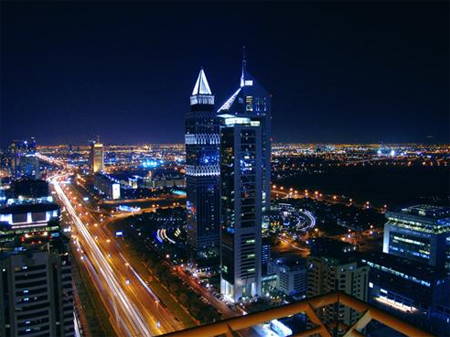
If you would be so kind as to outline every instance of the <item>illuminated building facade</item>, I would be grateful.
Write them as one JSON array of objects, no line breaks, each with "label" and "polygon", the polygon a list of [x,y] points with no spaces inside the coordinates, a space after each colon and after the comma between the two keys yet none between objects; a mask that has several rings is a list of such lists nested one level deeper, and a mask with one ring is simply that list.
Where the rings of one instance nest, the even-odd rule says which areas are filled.
[{"label": "illuminated building facade", "polygon": [[219,148],[219,127],[214,108],[214,98],[203,69],[201,69],[190,99],[190,110],[185,117],[186,174],[187,241],[190,248],[191,258],[201,267],[212,267],[217,268],[219,264],[219,238],[220,216],[220,189]]},{"label": "illuminated building facade", "polygon": [[104,169],[104,149],[103,144],[101,144],[98,140],[96,141],[92,141],[91,143],[90,156],[90,166],[93,173],[97,173],[103,171]]},{"label": "illuminated building facade", "polygon": [[52,238],[59,236],[60,229],[59,224],[60,210],[58,205],[51,203],[26,204],[14,204],[10,206],[6,206],[0,209],[0,245],[14,245],[14,242],[19,242],[22,244],[37,244],[47,242]]},{"label": "illuminated building facade", "polygon": [[120,183],[113,178],[104,174],[95,174],[94,179],[94,189],[99,192],[99,194],[109,199],[120,199],[121,195]]},{"label": "illuminated building facade", "polygon": [[450,312],[446,312],[445,308],[450,309],[450,281],[444,270],[423,264],[404,258],[382,253],[365,254],[361,259],[362,263],[370,267],[369,278],[369,302],[383,310],[391,313],[416,325],[439,335],[444,335],[450,331]]},{"label": "illuminated building facade", "polygon": [[253,121],[258,121],[261,126],[262,152],[261,166],[262,172],[262,200],[263,212],[270,210],[271,172],[271,98],[267,91],[247,72],[246,61],[244,56],[239,88],[235,92],[222,106],[218,111],[219,114],[229,114],[241,117],[245,117],[249,118]]},{"label": "illuminated building facade", "polygon": [[11,172],[14,178],[19,179],[23,178],[32,179],[36,179],[40,178],[40,170],[38,158],[36,156],[36,141],[32,137],[30,141],[22,140],[16,140],[12,142],[9,148]]},{"label": "illuminated building facade", "polygon": [[450,236],[450,209],[445,207],[440,207],[425,205],[418,205],[405,208],[395,212],[391,211],[385,213],[388,220],[384,227],[383,253],[386,253],[410,259],[414,261],[437,267],[444,268],[446,260],[446,252],[447,248],[446,241]]},{"label": "illuminated building facade", "polygon": [[74,312],[71,270],[71,263],[67,252],[65,239],[60,234],[60,210],[58,205],[49,203],[40,204],[21,204],[4,207],[0,209],[0,268],[1,272],[0,285],[0,336],[74,336]]},{"label": "illuminated building facade", "polygon": [[[366,302],[368,297],[368,289],[369,267],[358,263],[351,253],[341,253],[337,251],[333,254],[316,256],[312,255],[308,256],[307,261],[307,298],[325,294],[336,291],[341,291],[358,299]],[[338,306],[328,306],[317,313],[323,322],[327,324],[336,320],[336,316],[340,322],[348,326],[352,325],[360,318],[360,314],[348,307],[340,305]]]},{"label": "illuminated building facade", "polygon": [[248,118],[238,117],[231,115],[221,115],[223,125],[220,136],[221,141],[220,154],[221,198],[221,293],[227,298],[235,302],[240,301],[242,297],[250,297],[261,294],[262,260],[262,171],[261,167],[262,157],[262,136],[261,127],[258,121],[252,121]]}]

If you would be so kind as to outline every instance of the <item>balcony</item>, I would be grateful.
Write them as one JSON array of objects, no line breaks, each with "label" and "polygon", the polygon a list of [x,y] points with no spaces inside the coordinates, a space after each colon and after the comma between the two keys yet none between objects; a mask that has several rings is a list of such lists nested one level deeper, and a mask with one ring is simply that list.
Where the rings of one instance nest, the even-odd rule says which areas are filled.
[{"label": "balcony", "polygon": [[[394,330],[407,336],[428,337],[433,335],[387,313],[353,297],[341,292],[334,292],[287,305],[218,322],[171,333],[164,336],[177,337],[201,337],[224,336],[228,337],[239,336],[246,336],[250,328],[269,321],[301,313],[305,313],[310,323],[307,330],[291,335],[297,337],[315,336],[330,337],[334,336],[357,337],[365,336],[364,329],[373,319]],[[341,304],[354,310],[360,314],[360,318],[351,326],[347,326],[338,320],[329,324],[323,323],[316,313],[318,309],[334,304],[336,305]]]}]

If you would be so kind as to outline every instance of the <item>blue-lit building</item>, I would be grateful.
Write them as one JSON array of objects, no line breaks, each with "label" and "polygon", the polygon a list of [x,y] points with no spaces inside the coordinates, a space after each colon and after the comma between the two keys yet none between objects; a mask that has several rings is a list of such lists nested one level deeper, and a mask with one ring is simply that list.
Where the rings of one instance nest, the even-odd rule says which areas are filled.
[{"label": "blue-lit building", "polygon": [[242,64],[242,69],[239,88],[233,94],[221,107],[218,111],[218,114],[229,114],[241,117],[245,117],[249,118],[253,121],[258,121],[261,126],[262,152],[261,166],[262,172],[262,200],[263,212],[270,210],[271,173],[271,97],[267,91],[248,73],[246,63],[245,54]]},{"label": "blue-lit building", "polygon": [[440,268],[444,268],[446,263],[447,246],[446,241],[450,236],[450,209],[446,207],[440,207],[425,205],[416,205],[399,210],[386,212],[387,221],[384,228],[383,252],[402,257],[421,263]]},{"label": "blue-lit building", "polygon": [[24,140],[16,140],[11,143],[9,147],[10,163],[11,172],[13,177],[17,179],[25,178],[30,179],[38,179],[40,176],[40,170],[38,158],[36,156],[36,142],[34,138],[28,141]]},{"label": "blue-lit building", "polygon": [[205,267],[219,267],[219,239],[220,217],[220,202],[219,135],[219,126],[214,107],[214,97],[209,86],[205,73],[202,68],[200,72],[190,99],[190,110],[185,117],[186,174],[187,241],[190,248],[191,256],[200,268]]},{"label": "blue-lit building", "polygon": [[298,298],[302,298],[306,297],[307,285],[307,274],[306,259],[298,257],[293,257],[289,258],[277,258],[269,260],[268,269],[268,273],[277,275],[276,284],[275,288],[287,295],[292,295]]},{"label": "blue-lit building", "polygon": [[247,118],[230,115],[220,115],[222,123],[220,134],[221,214],[221,253],[221,292],[225,297],[234,302],[261,294],[262,260],[262,189],[263,173],[261,168],[262,156],[262,129],[259,122]]},{"label": "blue-lit building", "polygon": [[271,252],[270,248],[271,248],[270,238],[268,237],[263,237],[262,240],[262,275],[263,277],[268,275],[268,264],[270,260],[271,256]]},{"label": "blue-lit building", "polygon": [[427,330],[430,330],[438,335],[447,335],[450,331],[450,280],[443,269],[430,266],[404,258],[383,253],[371,253],[364,255],[361,259],[362,263],[370,267],[369,276],[369,301],[376,306]]}]

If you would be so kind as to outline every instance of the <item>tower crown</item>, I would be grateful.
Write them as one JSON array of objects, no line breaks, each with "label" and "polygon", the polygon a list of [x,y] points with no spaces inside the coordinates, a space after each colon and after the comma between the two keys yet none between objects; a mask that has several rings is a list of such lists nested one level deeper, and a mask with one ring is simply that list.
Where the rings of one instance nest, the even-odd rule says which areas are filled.
[{"label": "tower crown", "polygon": [[192,93],[192,96],[199,95],[212,95],[212,93],[203,68],[202,68],[199,73],[197,80]]},{"label": "tower crown", "polygon": [[248,74],[247,71],[246,56],[245,51],[245,47],[244,45],[243,50],[242,68],[240,82],[240,86],[241,88],[245,86],[251,86],[253,85],[253,81]]}]

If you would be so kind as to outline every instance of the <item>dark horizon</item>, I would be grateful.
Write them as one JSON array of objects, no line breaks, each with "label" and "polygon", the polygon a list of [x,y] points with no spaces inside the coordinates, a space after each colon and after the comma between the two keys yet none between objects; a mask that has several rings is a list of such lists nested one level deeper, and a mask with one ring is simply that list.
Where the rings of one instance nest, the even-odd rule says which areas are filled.
[{"label": "dark horizon", "polygon": [[216,3],[200,3],[108,2],[107,8],[104,2],[7,2],[2,4],[1,120],[0,147],[4,148],[14,139],[36,137],[38,145],[74,144],[82,146],[99,134],[104,144],[147,144],[182,143],[184,138],[184,114],[189,110],[189,97],[200,67],[204,68],[218,107],[238,88],[242,47],[246,45],[248,70],[273,96],[273,138],[275,143],[325,143],[330,144],[369,143],[449,143],[449,60],[448,2],[384,2]]}]

